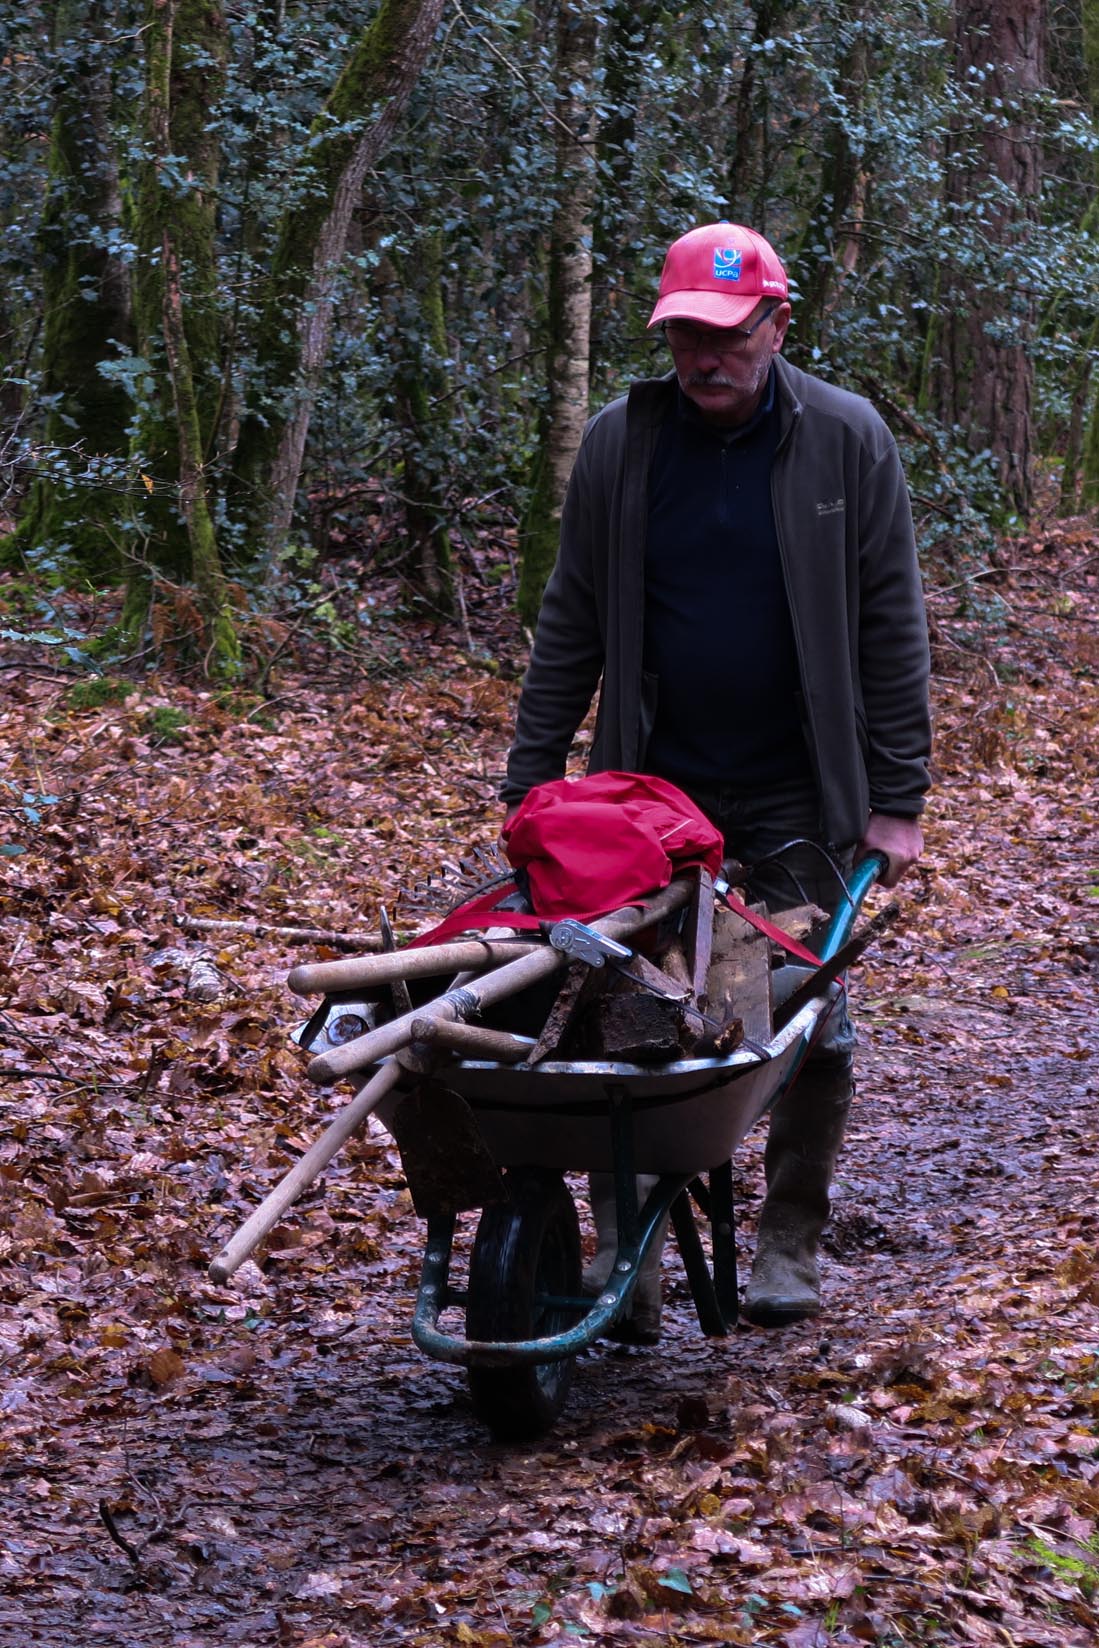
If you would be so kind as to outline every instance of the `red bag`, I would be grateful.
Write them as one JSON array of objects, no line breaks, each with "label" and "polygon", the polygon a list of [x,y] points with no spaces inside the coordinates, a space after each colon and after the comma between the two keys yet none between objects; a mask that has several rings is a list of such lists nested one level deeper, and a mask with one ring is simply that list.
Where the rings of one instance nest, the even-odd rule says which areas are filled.
[{"label": "red bag", "polygon": [[723,836],[692,801],[671,783],[657,777],[613,771],[543,783],[530,791],[502,833],[509,862],[526,871],[536,915],[545,919],[577,916],[587,919],[625,905],[666,886],[678,871],[700,864],[716,876],[723,860]]}]

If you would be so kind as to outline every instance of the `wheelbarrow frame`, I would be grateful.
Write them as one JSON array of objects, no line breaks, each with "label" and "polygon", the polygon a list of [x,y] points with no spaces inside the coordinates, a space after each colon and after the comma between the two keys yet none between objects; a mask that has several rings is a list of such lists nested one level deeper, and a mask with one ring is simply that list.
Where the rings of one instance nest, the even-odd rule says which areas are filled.
[{"label": "wheelbarrow frame", "polygon": [[[808,1053],[820,1020],[834,1005],[826,993],[806,1005],[757,1055],[738,1053],[720,1059],[685,1061],[657,1070],[629,1065],[558,1065],[527,1071],[486,1061],[460,1061],[461,1087],[470,1092],[492,1080],[490,1072],[506,1070],[506,1081],[535,1083],[554,1075],[568,1083],[570,1071],[597,1078],[603,1094],[603,1122],[609,1121],[619,1240],[609,1279],[597,1297],[560,1297],[544,1301],[559,1311],[575,1312],[579,1320],[565,1330],[527,1339],[471,1339],[441,1329],[438,1318],[447,1307],[467,1303],[467,1292],[450,1284],[456,1218],[453,1214],[431,1216],[411,1329],[415,1343],[429,1358],[474,1369],[534,1366],[572,1358],[604,1336],[628,1311],[641,1267],[667,1217],[671,1218],[702,1332],[723,1337],[737,1321],[738,1295],[731,1151],[718,1164],[701,1165],[694,1171],[663,1172],[640,1209],[636,1191],[638,1120],[657,1099],[638,1102],[630,1085],[689,1078],[692,1098],[742,1075],[763,1073],[762,1091],[738,1130],[741,1140],[792,1084]],[[846,883],[846,896],[830,920],[818,953],[822,964],[833,957],[848,937],[861,904],[886,862],[874,853],[855,866]],[[713,1260],[707,1261],[691,1207],[693,1198],[710,1224]]]}]

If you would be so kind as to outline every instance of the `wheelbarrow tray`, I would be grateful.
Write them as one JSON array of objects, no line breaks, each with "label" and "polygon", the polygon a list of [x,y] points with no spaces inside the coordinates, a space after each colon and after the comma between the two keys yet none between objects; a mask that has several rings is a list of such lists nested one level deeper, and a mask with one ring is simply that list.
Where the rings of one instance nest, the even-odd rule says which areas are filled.
[{"label": "wheelbarrow tray", "polygon": [[[532,1067],[466,1059],[447,1068],[446,1085],[467,1100],[485,1146],[499,1167],[533,1165],[573,1172],[613,1171],[616,1165],[610,1113],[616,1096],[627,1095],[633,1113],[634,1171],[652,1174],[694,1174],[726,1160],[791,1082],[811,1040],[819,1018],[832,1004],[824,996],[806,1005],[763,1049],[740,1049],[722,1058],[684,1059],[655,1066],[606,1061],[547,1061]],[[378,1107],[379,1118],[388,1126],[402,1095],[399,1088]]]}]

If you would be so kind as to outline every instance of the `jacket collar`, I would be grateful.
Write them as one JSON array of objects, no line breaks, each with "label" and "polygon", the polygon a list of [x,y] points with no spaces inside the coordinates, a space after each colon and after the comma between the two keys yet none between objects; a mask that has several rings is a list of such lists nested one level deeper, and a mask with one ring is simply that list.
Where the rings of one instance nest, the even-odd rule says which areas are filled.
[{"label": "jacket collar", "polygon": [[[677,379],[673,369],[661,377],[636,380],[629,389],[627,403],[629,421],[651,428],[661,424],[676,404]],[[779,445],[783,442],[804,407],[797,389],[797,378],[801,375],[780,355],[775,355],[775,390],[780,416]]]}]

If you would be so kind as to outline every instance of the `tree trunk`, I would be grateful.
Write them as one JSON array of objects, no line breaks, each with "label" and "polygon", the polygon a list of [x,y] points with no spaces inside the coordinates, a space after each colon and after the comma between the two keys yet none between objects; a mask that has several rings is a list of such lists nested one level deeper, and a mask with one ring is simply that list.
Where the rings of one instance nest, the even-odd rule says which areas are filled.
[{"label": "tree trunk", "polygon": [[402,451],[402,493],[406,526],[412,557],[412,583],[439,611],[451,613],[454,602],[451,548],[441,484],[446,446],[438,414],[432,412],[432,403],[442,398],[448,384],[441,364],[448,352],[442,287],[443,245],[441,232],[433,229],[415,242],[411,254],[398,261],[401,289],[394,312],[394,397]]},{"label": "tree trunk", "polygon": [[535,622],[544,587],[556,554],[563,500],[589,411],[589,386],[592,252],[591,243],[595,182],[592,80],[597,36],[596,15],[577,0],[560,0],[556,85],[558,199],[551,231],[549,253],[549,342],[547,399],[531,491],[520,539],[522,562],[518,596],[520,615],[529,627]]},{"label": "tree trunk", "polygon": [[[258,347],[257,380],[243,420],[233,465],[234,489],[250,555],[278,553],[289,532],[316,390],[327,354],[337,273],[366,174],[384,152],[428,54],[446,0],[383,0],[314,125],[308,172],[290,183],[295,204],[284,217],[266,288]],[[374,116],[364,123],[363,110]]]},{"label": "tree trunk", "polygon": [[[162,221],[159,257],[149,259],[143,276],[142,303],[146,347],[154,358],[162,351],[174,415],[175,503],[185,536],[187,572],[194,583],[204,631],[207,672],[216,678],[236,673],[240,655],[227,598],[206,485],[204,443],[210,435],[210,420],[202,418],[199,399],[203,384],[194,362],[200,360],[208,373],[205,388],[211,397],[217,376],[208,376],[215,365],[216,324],[212,254],[211,174],[195,169],[196,156],[212,161],[196,123],[194,99],[182,95],[174,106],[172,93],[190,84],[192,61],[200,59],[222,19],[207,0],[152,0],[147,23],[147,132],[151,152],[150,177],[146,181],[146,228],[157,217]],[[174,155],[187,155],[193,167],[184,197],[169,204],[163,174]],[[187,278],[194,283],[195,302],[184,302],[183,247],[188,255]],[[157,327],[148,306],[158,290],[162,304]],[[173,426],[165,417],[161,427],[167,432]],[[203,255],[209,247],[210,264],[206,268]]]},{"label": "tree trunk", "polygon": [[[1042,83],[1045,31],[1044,0],[1019,0],[1007,7],[990,0],[955,0],[954,73],[963,111],[953,137],[947,189],[948,209],[961,230],[974,221],[986,226],[970,267],[979,256],[985,265],[969,274],[956,273],[945,293],[946,311],[940,333],[939,412],[944,423],[964,429],[973,452],[989,451],[1009,509],[1025,517],[1031,504],[1031,415],[1033,384],[1032,350],[1038,316],[1028,274],[1029,259],[1038,254],[1037,216],[1042,166],[1038,138],[1026,106]],[[975,219],[972,208],[979,196],[986,202],[983,217]]]},{"label": "tree trunk", "polygon": [[[1099,506],[1099,395],[1096,395],[1083,439],[1082,463],[1080,481],[1080,496],[1082,507],[1089,509]],[[1083,0],[1082,21],[1088,96],[1093,120],[1099,115],[1099,0]],[[1096,209],[1094,202],[1085,220],[1085,227],[1090,235],[1096,226]],[[1099,319],[1091,327],[1088,342],[1094,350]],[[1075,494],[1075,477],[1073,464],[1072,489]],[[1099,178],[1099,160],[1095,170]],[[1069,460],[1066,454],[1066,472]],[[1083,359],[1080,370],[1083,374]]]},{"label": "tree trunk", "polygon": [[765,233],[765,223],[756,220],[755,204],[765,188],[766,172],[763,153],[768,122],[761,110],[761,80],[758,72],[760,47],[772,36],[787,13],[793,9],[792,0],[756,0],[756,18],[737,92],[734,129],[727,175],[726,192],[727,199],[726,216],[732,221],[740,221]]},{"label": "tree trunk", "polygon": [[859,124],[868,71],[864,0],[843,0],[840,9],[847,34],[836,70],[836,85],[843,101],[831,111],[824,139],[820,183],[816,205],[802,237],[795,263],[802,299],[798,311],[798,330],[790,356],[796,360],[815,346],[827,350],[829,323],[843,284],[857,261],[867,182],[864,157],[860,156],[851,138],[851,129]]},{"label": "tree trunk", "polygon": [[42,389],[50,404],[43,435],[47,451],[72,450],[69,479],[52,475],[35,483],[16,536],[20,546],[58,548],[87,570],[103,576],[118,568],[117,554],[103,525],[115,519],[129,442],[130,401],[123,384],[102,374],[99,363],[126,353],[133,345],[128,273],[112,244],[122,216],[121,190],[109,128],[111,66],[109,39],[116,22],[113,5],[61,0],[54,9],[52,43],[57,62],[46,203],[40,233],[43,290]]},{"label": "tree trunk", "polygon": [[[188,434],[179,425],[179,386],[168,355],[166,271],[163,259],[166,236],[176,263],[184,361],[199,424],[197,459],[205,468],[214,440],[221,372],[216,257],[216,197],[220,155],[208,112],[222,91],[227,31],[219,0],[149,0],[145,28],[148,156],[139,185],[135,229],[139,253],[135,306],[141,352],[149,368],[149,391],[140,421],[136,448],[147,495],[138,494],[137,506],[148,562],[174,579],[189,581],[195,574],[194,543],[181,493],[195,478],[186,474]],[[144,585],[146,574],[138,564],[130,580]]]},{"label": "tree trunk", "polygon": [[616,332],[636,325],[627,305],[620,305],[620,294],[630,292],[634,256],[644,218],[644,189],[636,179],[637,119],[646,79],[646,54],[663,7],[660,0],[614,0],[607,12],[607,25],[601,56],[603,78],[599,96],[606,112],[595,141],[600,182],[594,206],[591,347],[591,379],[596,384],[607,355],[615,353]]}]

